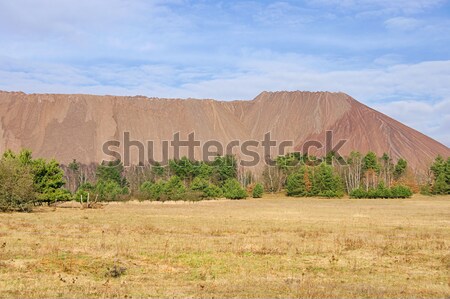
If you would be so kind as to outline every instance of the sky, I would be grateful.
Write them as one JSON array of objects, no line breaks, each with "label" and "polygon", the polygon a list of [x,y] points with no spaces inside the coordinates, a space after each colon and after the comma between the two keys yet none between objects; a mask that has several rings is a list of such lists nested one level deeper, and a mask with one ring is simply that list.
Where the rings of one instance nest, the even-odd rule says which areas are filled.
[{"label": "sky", "polygon": [[199,1],[177,0],[160,1],[84,0],[34,0],[0,0],[0,90],[34,93],[77,93],[123,95],[143,95],[151,97],[210,98],[221,100],[251,100],[263,91],[296,90],[345,92],[361,102],[386,114],[450,146],[450,0],[316,0],[294,1]]}]

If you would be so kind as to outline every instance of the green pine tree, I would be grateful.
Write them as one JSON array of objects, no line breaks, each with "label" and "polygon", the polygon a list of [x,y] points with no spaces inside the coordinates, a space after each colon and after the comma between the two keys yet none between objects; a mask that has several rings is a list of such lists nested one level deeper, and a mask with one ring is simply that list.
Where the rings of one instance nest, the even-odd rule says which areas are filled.
[{"label": "green pine tree", "polygon": [[252,193],[252,197],[255,198],[261,198],[264,192],[264,189],[262,185],[263,184],[257,183],[254,188]]},{"label": "green pine tree", "polygon": [[308,171],[306,167],[307,166],[302,166],[295,172],[291,174],[287,177],[286,186],[287,195],[290,196],[298,196],[302,197],[307,196],[310,194],[305,181],[305,174],[306,176]]}]

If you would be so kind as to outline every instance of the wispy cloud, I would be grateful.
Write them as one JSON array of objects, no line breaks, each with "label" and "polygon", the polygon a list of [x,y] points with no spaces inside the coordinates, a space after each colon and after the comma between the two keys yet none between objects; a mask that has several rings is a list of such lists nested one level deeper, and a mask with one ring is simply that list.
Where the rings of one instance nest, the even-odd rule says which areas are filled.
[{"label": "wispy cloud", "polygon": [[385,22],[386,27],[391,30],[398,30],[407,31],[416,29],[421,25],[420,21],[414,18],[400,17],[395,17],[387,20]]},{"label": "wispy cloud", "polygon": [[360,12],[376,12],[389,14],[400,13],[413,14],[422,12],[439,6],[446,2],[445,0],[311,0],[310,3],[319,5],[323,5],[343,9],[354,12],[355,11]]},{"label": "wispy cloud", "polygon": [[0,1],[0,89],[34,92],[86,93],[128,95],[138,94],[163,97],[192,97],[226,99],[250,99],[263,90],[319,90],[344,91],[361,101],[396,117],[391,111],[409,103],[413,106],[428,105],[431,121],[417,121],[417,109],[405,109],[398,119],[450,145],[445,134],[448,130],[448,116],[438,103],[448,100],[450,76],[450,57],[447,46],[450,42],[450,18],[442,12],[449,8],[449,1],[437,0],[379,0],[233,1],[222,2],[178,0],[170,1],[70,0],[52,1],[17,0],[13,1]]},{"label": "wispy cloud", "polygon": [[409,124],[410,126],[435,138],[448,146],[450,145],[450,118],[450,98],[445,98],[436,102],[432,102],[424,100],[403,100],[373,105],[374,108],[402,122]]}]

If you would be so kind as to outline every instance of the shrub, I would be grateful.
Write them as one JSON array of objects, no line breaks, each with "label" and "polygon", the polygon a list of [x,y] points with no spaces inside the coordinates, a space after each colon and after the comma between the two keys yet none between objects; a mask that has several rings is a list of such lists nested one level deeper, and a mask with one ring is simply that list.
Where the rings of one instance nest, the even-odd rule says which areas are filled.
[{"label": "shrub", "polygon": [[179,177],[177,176],[172,176],[166,183],[164,187],[164,193],[165,197],[169,200],[181,200],[185,194],[186,193],[186,189],[183,183]]},{"label": "shrub", "polygon": [[366,191],[360,188],[354,190],[349,194],[351,198],[407,198],[411,197],[413,193],[412,193],[411,189],[406,186],[399,185],[391,188],[385,188],[384,185],[379,185],[377,189],[372,188]]},{"label": "shrub", "polygon": [[203,191],[206,198],[219,198],[224,195],[221,188],[211,183],[203,190]]},{"label": "shrub", "polygon": [[429,196],[432,195],[431,189],[430,185],[426,184],[428,185],[424,185],[420,187],[420,194]]},{"label": "shrub", "polygon": [[95,189],[95,193],[96,199],[100,200],[101,201],[114,201],[119,199],[123,197],[123,195],[127,195],[129,192],[127,187],[122,187],[115,181],[101,181],[96,184]]},{"label": "shrub", "polygon": [[187,190],[183,197],[184,200],[187,201],[192,201],[192,202],[196,201],[200,201],[204,199],[205,198],[203,192],[199,191]]},{"label": "shrub", "polygon": [[253,190],[252,194],[253,198],[261,198],[263,194],[264,190],[262,185],[259,183],[257,184],[256,184]]},{"label": "shrub", "polygon": [[359,189],[355,189],[351,191],[349,195],[350,195],[351,198],[367,198],[367,192],[361,188],[357,188]]},{"label": "shrub", "polygon": [[89,191],[80,187],[73,196],[73,199],[77,201],[84,202],[86,202],[88,197]]},{"label": "shrub", "polygon": [[[144,182],[140,187],[140,198],[148,200],[164,201],[169,200],[180,200],[184,198],[187,194],[186,188],[181,180],[178,176],[172,176],[169,180],[165,181],[164,180],[160,180],[154,183],[149,181]],[[194,193],[188,195],[191,198],[193,198]]]},{"label": "shrub", "polygon": [[411,197],[413,193],[412,193],[411,189],[405,186],[399,185],[391,188],[392,196],[394,198],[407,198]]},{"label": "shrub", "polygon": [[109,180],[111,181],[99,181],[97,184],[93,185],[89,183],[82,184],[78,189],[74,196],[76,201],[81,201],[86,202],[89,195],[90,201],[110,201],[123,200],[129,193],[128,187],[122,187],[115,181]]},{"label": "shrub", "polygon": [[229,199],[242,199],[247,197],[247,192],[242,188],[240,184],[236,179],[230,178],[225,181],[225,182],[222,188],[224,196]]},{"label": "shrub", "polygon": [[154,183],[149,181],[144,182],[140,187],[140,194],[142,198],[142,199],[151,200],[165,200],[165,194],[164,196],[165,188],[165,181],[161,180],[158,181]]},{"label": "shrub", "polygon": [[58,189],[54,189],[46,190],[48,191],[44,194],[38,194],[37,198],[41,201],[46,202],[51,202],[53,203],[57,201],[68,201],[72,199],[73,197],[69,190],[62,188],[56,188]]},{"label": "shrub", "polygon": [[366,193],[366,198],[370,198],[371,199],[375,198],[379,198],[378,195],[378,191],[376,189],[370,188]]},{"label": "shrub", "polygon": [[205,190],[208,186],[209,185],[209,181],[205,178],[199,177],[195,177],[197,178],[194,178],[190,186],[191,191],[192,190],[201,191]]},{"label": "shrub", "polygon": [[153,187],[154,183],[150,181],[145,181],[144,184],[143,182],[139,188],[139,198],[145,200],[149,200],[153,199],[152,192]]},{"label": "shrub", "polygon": [[150,189],[150,199],[157,200],[163,200],[163,202],[166,198],[165,193],[166,186],[166,182],[162,180],[159,180],[159,181],[153,184],[152,185]]},{"label": "shrub", "polygon": [[200,192],[200,197],[203,198],[217,198],[222,196],[222,190],[217,186],[211,183],[207,180],[205,178],[197,177],[192,181],[190,188],[190,189],[194,191]]},{"label": "shrub", "polygon": [[35,194],[33,176],[29,167],[20,163],[20,161],[9,159],[7,160],[0,160],[0,211],[6,212],[7,211],[20,211],[27,212],[31,211],[33,203],[35,199]]}]

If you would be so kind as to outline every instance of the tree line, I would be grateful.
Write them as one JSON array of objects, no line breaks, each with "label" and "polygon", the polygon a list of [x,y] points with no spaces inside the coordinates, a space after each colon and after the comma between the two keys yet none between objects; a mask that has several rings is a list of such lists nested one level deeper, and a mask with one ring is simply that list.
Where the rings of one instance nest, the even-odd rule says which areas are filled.
[{"label": "tree line", "polygon": [[354,198],[406,198],[419,191],[424,194],[450,194],[450,157],[446,160],[438,156],[430,167],[431,174],[426,182],[419,185],[406,160],[401,158],[395,163],[389,155],[385,153],[379,157],[373,152],[369,152],[364,155],[359,152],[355,151],[350,153],[348,157],[337,157],[332,153],[320,158],[301,154],[297,152],[277,157],[276,165],[272,167],[266,166],[262,176],[265,188],[268,192],[277,192],[285,189],[288,196],[303,196],[342,197],[345,193]]},{"label": "tree line", "polygon": [[377,157],[375,153],[370,152],[364,155],[358,152],[352,152],[347,158],[336,158],[332,153],[322,158],[293,153],[277,157],[275,166],[265,168],[258,182],[252,173],[239,169],[235,156],[217,156],[212,162],[192,161],[185,157],[178,160],[170,160],[168,166],[155,165],[123,167],[121,161],[114,161],[97,164],[84,165],[74,160],[66,166],[60,164],[54,159],[33,158],[30,150],[23,150],[18,153],[7,150],[0,159],[0,211],[30,211],[33,206],[69,200],[85,202],[126,200],[130,198],[161,201],[172,200],[198,200],[219,198],[242,199],[251,196],[259,198],[266,192],[278,192],[284,190],[288,196],[304,196],[341,197],[345,194],[355,198],[388,198],[409,197],[419,189],[423,194],[450,194],[450,158],[437,157],[429,169],[430,179],[418,189],[411,176],[407,161],[400,158],[395,164],[387,154]]},{"label": "tree line", "polygon": [[218,156],[211,162],[192,161],[184,157],[179,160],[170,160],[168,168],[158,165],[125,169],[120,161],[105,162],[98,165],[83,165],[74,160],[67,166],[63,166],[53,159],[48,161],[42,158],[34,159],[30,150],[23,150],[16,154],[11,151],[5,152],[0,161],[0,211],[30,211],[33,206],[52,203],[59,201],[75,200],[82,202],[110,201],[125,200],[132,197],[144,200],[156,200],[160,201],[171,200],[197,200],[218,198],[241,199],[245,198],[250,194],[255,197],[261,197],[263,188],[261,184],[251,185],[246,190],[238,179],[239,175],[236,161],[234,156]]}]

